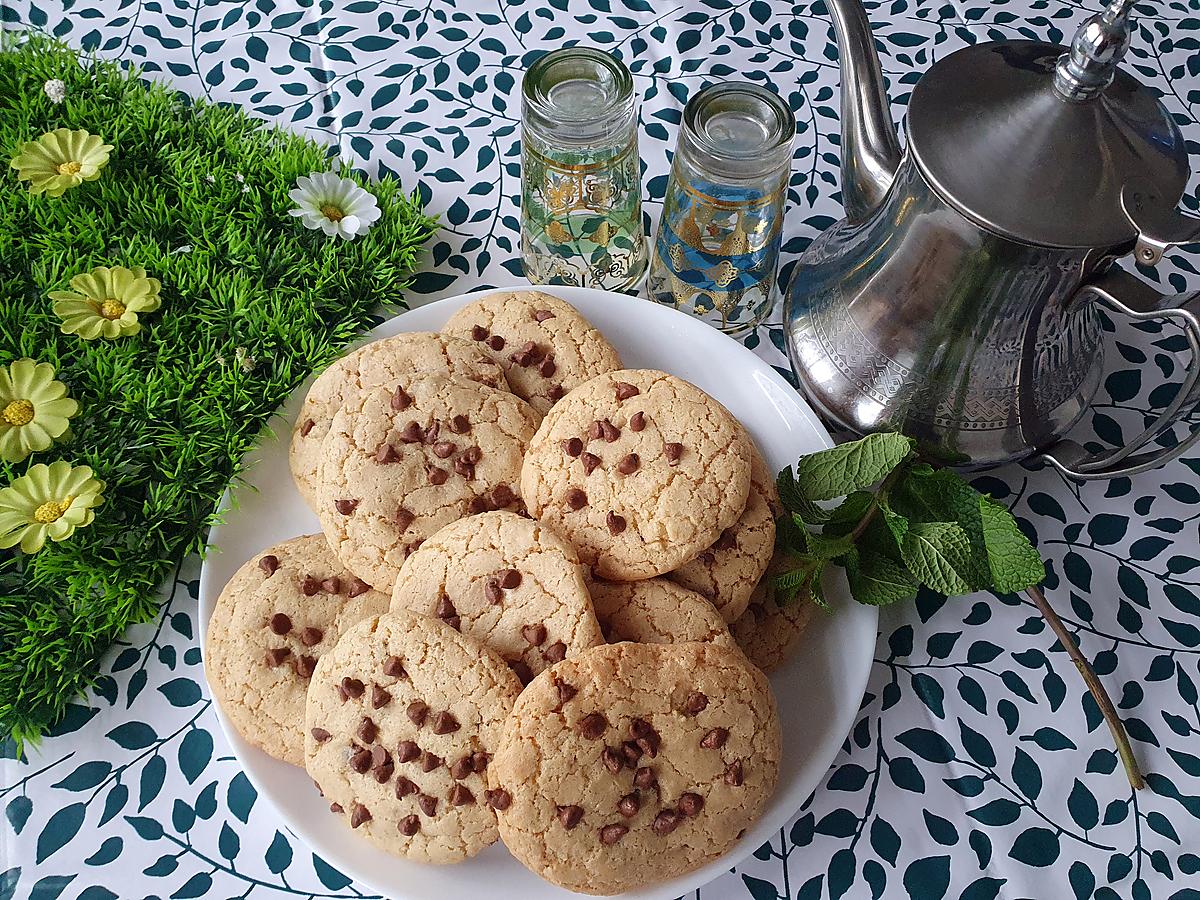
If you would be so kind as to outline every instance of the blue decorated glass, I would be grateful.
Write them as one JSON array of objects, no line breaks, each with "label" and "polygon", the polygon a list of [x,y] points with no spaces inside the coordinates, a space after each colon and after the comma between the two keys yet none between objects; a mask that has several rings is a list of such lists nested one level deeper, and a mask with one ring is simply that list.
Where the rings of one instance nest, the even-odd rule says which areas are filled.
[{"label": "blue decorated glass", "polygon": [[752,328],[766,316],[773,304],[785,194],[790,171],[795,124],[793,113],[778,96],[752,83],[728,82],[707,87],[691,98],[685,108],[652,260],[649,285],[651,298],[701,317],[726,333],[735,334]]}]

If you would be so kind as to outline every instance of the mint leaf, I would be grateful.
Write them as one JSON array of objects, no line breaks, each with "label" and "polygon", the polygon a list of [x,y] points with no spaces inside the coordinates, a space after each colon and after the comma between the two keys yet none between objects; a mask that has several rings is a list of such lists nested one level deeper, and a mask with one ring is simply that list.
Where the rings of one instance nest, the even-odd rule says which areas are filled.
[{"label": "mint leaf", "polygon": [[870,522],[857,543],[860,553],[886,557],[895,563],[903,565],[902,557],[899,544],[892,530],[885,521],[886,514],[878,515]]},{"label": "mint leaf", "polygon": [[830,535],[826,533],[806,532],[807,548],[809,556],[822,561],[831,560],[841,556],[854,547],[854,543],[849,534],[841,535]]},{"label": "mint leaf", "polygon": [[984,537],[980,508],[981,494],[956,473],[948,469],[934,470],[923,463],[910,467],[890,493],[889,500],[891,507],[913,522],[924,523],[953,522],[964,530],[970,549],[970,564],[958,571],[975,591],[993,586]]},{"label": "mint leaf", "polygon": [[803,496],[812,501],[832,499],[869,487],[883,478],[908,457],[915,445],[911,439],[895,433],[870,434],[863,439],[807,455],[798,461],[795,468],[795,486]]},{"label": "mint leaf", "polygon": [[802,493],[789,466],[779,473],[776,480],[777,490],[782,504],[786,510],[800,517],[803,522],[812,525],[823,525],[828,519],[830,514]]},{"label": "mint leaf", "polygon": [[995,591],[1003,593],[1014,593],[1040,583],[1045,577],[1045,566],[1039,554],[1019,527],[1015,519],[1007,508],[986,496],[980,495],[979,506],[983,533],[990,570]]},{"label": "mint leaf", "polygon": [[974,589],[961,573],[972,570],[974,563],[967,535],[958,524],[951,522],[920,522],[911,524],[900,543],[903,560],[913,575],[931,588],[949,596],[969,593]]},{"label": "mint leaf", "polygon": [[783,553],[803,553],[806,548],[806,538],[807,530],[803,521],[797,516],[782,515],[776,522],[776,533],[775,546],[777,551]]},{"label": "mint leaf", "polygon": [[796,563],[795,567],[783,571],[775,575],[772,579],[772,586],[780,603],[787,601],[781,598],[791,599],[800,590],[805,587],[809,579],[811,570],[816,561],[808,557],[798,555],[793,558]]},{"label": "mint leaf", "polygon": [[885,524],[892,535],[897,547],[901,546],[911,526],[908,518],[894,511],[885,498],[880,498],[880,511]]},{"label": "mint leaf", "polygon": [[850,533],[870,510],[875,501],[873,493],[866,491],[854,491],[846,496],[839,506],[831,512],[823,530],[824,535],[835,536]]},{"label": "mint leaf", "polygon": [[905,567],[882,555],[852,553],[847,555],[847,576],[852,595],[856,601],[868,605],[881,606],[915,597],[918,585]]}]

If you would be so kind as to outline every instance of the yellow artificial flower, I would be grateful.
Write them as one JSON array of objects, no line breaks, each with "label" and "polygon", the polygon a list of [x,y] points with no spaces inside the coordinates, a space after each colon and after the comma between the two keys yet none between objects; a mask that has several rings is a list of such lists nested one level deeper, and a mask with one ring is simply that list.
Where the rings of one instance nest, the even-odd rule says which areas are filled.
[{"label": "yellow artificial flower", "polygon": [[54,311],[62,320],[61,331],[66,334],[77,334],[86,341],[101,337],[110,339],[132,335],[141,329],[137,314],[150,312],[159,308],[161,283],[156,279],[147,277],[144,268],[101,267],[71,278],[72,291],[55,291],[48,295],[54,302]]},{"label": "yellow artificial flower", "polygon": [[78,402],[66,396],[67,386],[54,378],[55,370],[49,363],[40,363],[24,357],[0,369],[0,458],[8,462],[19,462],[33,452],[45,450],[67,431],[70,418],[78,413]]},{"label": "yellow artificial flower", "polygon": [[46,539],[61,541],[73,534],[76,528],[89,525],[94,520],[94,509],[103,503],[103,482],[93,477],[93,470],[87,466],[73,466],[64,460],[48,464],[37,464],[30,467],[27,474],[14,480],[10,485],[0,490],[0,549],[8,549],[18,545],[25,553],[35,553],[44,546]]},{"label": "yellow artificial flower", "polygon": [[9,165],[18,172],[18,179],[30,181],[29,191],[34,194],[44,193],[55,198],[86,181],[93,181],[99,177],[102,169],[107,165],[112,145],[104,144],[101,138],[82,129],[74,131],[61,128],[43,135],[35,141],[25,142]]}]

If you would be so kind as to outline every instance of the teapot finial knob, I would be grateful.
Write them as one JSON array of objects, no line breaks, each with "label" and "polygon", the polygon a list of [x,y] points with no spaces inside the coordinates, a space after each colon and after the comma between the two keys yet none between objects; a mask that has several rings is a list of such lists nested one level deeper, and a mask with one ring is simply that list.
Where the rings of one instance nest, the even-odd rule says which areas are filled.
[{"label": "teapot finial knob", "polygon": [[1111,82],[1117,65],[1123,57],[1130,43],[1130,31],[1129,14],[1136,0],[1112,0],[1104,10],[1086,20],[1076,32],[1069,51],[1060,58],[1056,68],[1054,86],[1057,93],[1066,99],[1076,101],[1088,100],[1103,90]]}]

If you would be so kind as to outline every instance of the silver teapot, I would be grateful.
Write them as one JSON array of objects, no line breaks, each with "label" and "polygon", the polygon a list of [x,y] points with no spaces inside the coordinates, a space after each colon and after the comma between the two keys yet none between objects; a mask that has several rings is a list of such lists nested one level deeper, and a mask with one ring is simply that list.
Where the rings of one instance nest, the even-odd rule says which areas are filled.
[{"label": "silver teapot", "polygon": [[[1116,0],[1080,27],[1070,48],[1026,39],[978,44],[942,57],[914,86],[908,107],[906,148],[901,152],[867,18],[859,0],[829,0],[841,61],[841,188],[846,218],[819,236],[799,259],[786,293],[785,316],[790,361],[805,394],[827,418],[857,434],[894,428],[916,438],[926,453],[949,466],[986,467],[1040,453],[1063,473],[1083,480],[1133,474],[1164,463],[1200,439],[1199,429],[1169,448],[1151,445],[1199,400],[1200,293],[1168,298],[1112,263],[1131,253],[1140,264],[1156,264],[1168,247],[1200,241],[1200,221],[1176,211],[1190,173],[1184,139],[1154,92],[1117,66],[1129,43],[1131,0]],[[1127,446],[1093,452],[1063,437],[1087,410],[1103,374],[1100,304],[1132,319],[1169,318],[1185,329],[1194,359],[1173,401]]]}]

